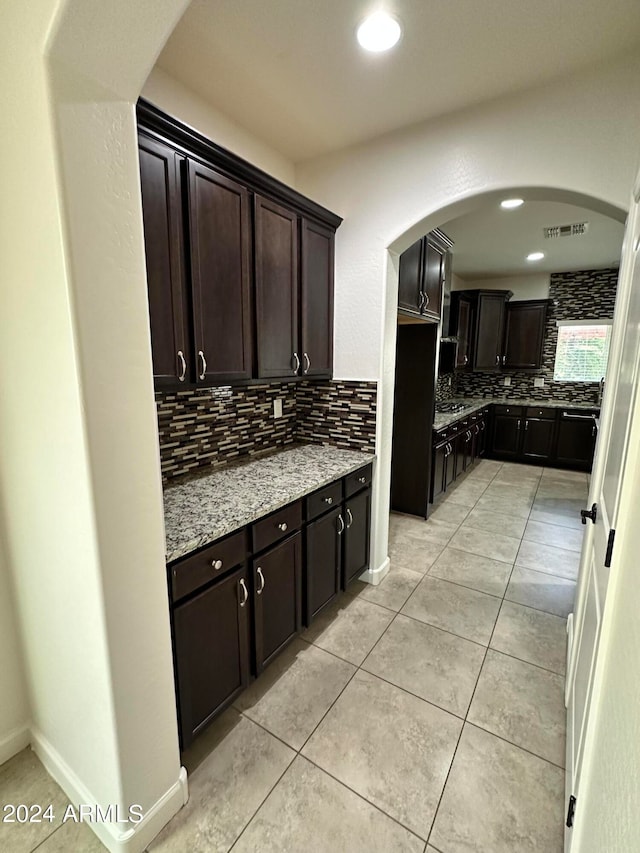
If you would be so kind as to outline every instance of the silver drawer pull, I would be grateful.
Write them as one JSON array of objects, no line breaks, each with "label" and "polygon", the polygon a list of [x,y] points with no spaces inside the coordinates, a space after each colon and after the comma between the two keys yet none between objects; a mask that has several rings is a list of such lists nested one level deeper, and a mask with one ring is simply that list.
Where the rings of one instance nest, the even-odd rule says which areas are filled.
[{"label": "silver drawer pull", "polygon": [[591,421],[596,419],[596,415],[582,415],[574,414],[563,411],[562,417],[566,419],[584,420]]},{"label": "silver drawer pull", "polygon": [[198,353],[202,363],[202,371],[199,376],[200,379],[203,380],[206,378],[207,364],[204,354],[201,349]]},{"label": "silver drawer pull", "polygon": [[287,532],[288,526],[286,522],[282,522],[282,523],[277,524],[278,529],[283,532]]},{"label": "silver drawer pull", "polygon": [[337,520],[338,522],[338,535],[340,535],[344,532],[345,528],[344,519],[343,521],[342,515],[339,515]]},{"label": "silver drawer pull", "polygon": [[353,523],[353,516],[349,508],[348,510],[348,507],[346,511],[347,515],[347,522],[346,526],[348,530],[352,525]]},{"label": "silver drawer pull", "polygon": [[223,565],[223,561],[219,559],[215,559],[211,561],[211,566],[214,570],[218,571],[222,569]]},{"label": "silver drawer pull", "polygon": [[331,497],[325,497],[324,499],[323,497],[323,502],[327,503],[328,505],[332,505],[333,503],[333,498]]},{"label": "silver drawer pull", "polygon": [[239,584],[241,588],[243,593],[243,597],[240,603],[240,607],[244,607],[246,605],[248,598],[248,591],[245,582],[244,578],[240,578]]},{"label": "silver drawer pull", "polygon": [[257,595],[261,595],[265,587],[265,579],[261,568],[259,566],[257,569],[257,574],[259,578],[261,583],[257,590]]},{"label": "silver drawer pull", "polygon": [[305,366],[303,369],[303,373],[306,374],[309,372],[310,366],[310,360],[309,355],[305,352],[304,351],[303,356]]},{"label": "silver drawer pull", "polygon": [[359,477],[358,480],[359,483],[364,484],[366,483],[366,477],[362,476],[363,477]]},{"label": "silver drawer pull", "polygon": [[186,374],[187,366],[185,358],[183,353],[180,349],[177,354],[179,360],[181,364],[181,369],[178,378],[180,382],[184,382]]},{"label": "silver drawer pull", "polygon": [[300,368],[300,360],[298,355],[295,351],[292,355],[292,359],[294,362],[293,373],[297,375]]}]

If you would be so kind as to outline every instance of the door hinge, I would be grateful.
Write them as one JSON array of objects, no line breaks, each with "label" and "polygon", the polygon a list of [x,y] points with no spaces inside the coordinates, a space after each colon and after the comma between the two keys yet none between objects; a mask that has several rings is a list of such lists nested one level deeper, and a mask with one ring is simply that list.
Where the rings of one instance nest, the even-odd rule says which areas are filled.
[{"label": "door hinge", "polygon": [[605,558],[604,565],[605,567],[610,568],[611,564],[615,538],[615,529],[611,528],[609,532],[608,540]]},{"label": "door hinge", "polygon": [[575,813],[576,803],[576,797],[571,794],[569,801],[566,821],[566,825],[569,829],[573,826]]}]

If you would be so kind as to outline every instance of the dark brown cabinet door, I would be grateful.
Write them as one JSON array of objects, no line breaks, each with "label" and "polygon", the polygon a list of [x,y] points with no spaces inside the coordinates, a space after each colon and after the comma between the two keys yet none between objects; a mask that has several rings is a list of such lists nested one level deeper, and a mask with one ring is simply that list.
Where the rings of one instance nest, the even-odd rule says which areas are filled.
[{"label": "dark brown cabinet door", "polygon": [[433,451],[432,474],[432,480],[431,501],[436,500],[445,490],[445,473],[446,459],[449,452],[449,447],[448,443],[444,443],[435,447]]},{"label": "dark brown cabinet door", "polygon": [[596,438],[596,428],[594,419],[590,414],[563,412],[559,416],[555,459],[557,463],[579,468],[590,471],[592,464]]},{"label": "dark brown cabinet door", "polygon": [[458,317],[457,328],[455,332],[458,338],[458,344],[456,356],[456,369],[466,369],[470,367],[471,355],[472,313],[472,305],[470,300],[464,297],[459,297],[457,304]]},{"label": "dark brown cabinet door", "polygon": [[444,466],[444,491],[446,492],[456,479],[456,452],[455,443],[453,440],[449,442],[447,452],[445,453]]},{"label": "dark brown cabinet door", "polygon": [[476,322],[475,343],[475,351],[473,365],[475,371],[492,372],[499,371],[501,367],[505,316],[506,300],[505,295],[484,293],[479,296]]},{"label": "dark brown cabinet door", "polygon": [[523,420],[522,418],[506,415],[496,414],[494,418],[492,442],[492,452],[497,455],[504,456],[518,456],[520,452],[520,443]]},{"label": "dark brown cabinet door", "polygon": [[250,295],[250,214],[248,192],[243,186],[208,167],[188,160],[191,266],[195,343],[196,381],[209,383],[252,378]]},{"label": "dark brown cabinet door", "polygon": [[522,448],[522,455],[527,458],[545,460],[551,458],[553,449],[553,443],[555,427],[555,421],[548,419],[541,419],[527,418],[524,422],[524,434]]},{"label": "dark brown cabinet door", "polygon": [[340,589],[341,567],[341,531],[344,521],[341,516],[341,506],[306,526],[305,561],[305,624],[310,625],[315,615],[337,595]]},{"label": "dark brown cabinet door", "polygon": [[175,386],[180,382],[189,381],[193,366],[187,340],[185,283],[183,278],[182,209],[180,183],[180,156],[170,147],[139,134],[139,153],[146,263],[154,376],[157,388]]},{"label": "dark brown cabinet door", "polygon": [[345,588],[362,573],[369,568],[369,555],[371,508],[371,490],[367,489],[345,502],[344,558],[343,583],[343,588]]},{"label": "dark brown cabinet door", "polygon": [[401,254],[399,262],[399,279],[398,308],[411,313],[420,314],[423,299],[422,292],[423,258],[423,239],[421,238]]},{"label": "dark brown cabinet door", "polygon": [[301,222],[301,347],[302,375],[331,377],[333,361],[333,303],[334,281],[334,231],[304,218]]},{"label": "dark brown cabinet door", "polygon": [[477,455],[480,459],[485,455],[487,447],[487,415],[483,412],[478,422],[479,431],[477,441]]},{"label": "dark brown cabinet door", "polygon": [[506,318],[505,341],[503,367],[521,370],[533,370],[541,368],[545,326],[548,302],[544,301],[528,301],[509,303],[506,308]]},{"label": "dark brown cabinet door", "polygon": [[231,703],[248,683],[250,668],[249,637],[249,599],[247,569],[243,567],[185,603],[175,607],[173,614],[175,662],[182,747],[186,748],[197,734],[218,712]]},{"label": "dark brown cabinet door", "polygon": [[294,212],[267,199],[256,195],[254,199],[254,230],[257,354],[258,374],[260,378],[290,377],[301,373],[302,363],[298,340],[298,300],[299,284],[298,261],[298,217]]},{"label": "dark brown cabinet door", "polygon": [[298,532],[258,557],[254,558],[253,570],[255,626],[256,674],[260,673],[283,648],[300,631],[302,596],[301,592],[302,534]]},{"label": "dark brown cabinet door", "polygon": [[440,319],[442,296],[442,290],[446,252],[434,245],[428,236],[425,240],[423,267],[423,313],[435,319]]}]

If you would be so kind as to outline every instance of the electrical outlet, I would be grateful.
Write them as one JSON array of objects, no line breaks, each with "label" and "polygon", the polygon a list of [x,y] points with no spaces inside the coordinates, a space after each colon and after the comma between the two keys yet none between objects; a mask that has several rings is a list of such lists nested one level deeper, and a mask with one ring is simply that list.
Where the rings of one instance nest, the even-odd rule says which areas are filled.
[{"label": "electrical outlet", "polygon": [[535,378],[534,381],[534,387],[539,388],[540,388],[544,387],[545,383],[545,381],[543,377],[539,377],[541,378]]},{"label": "electrical outlet", "polygon": [[505,376],[503,381],[503,385],[506,386],[511,386],[512,381],[510,376]]},{"label": "electrical outlet", "polygon": [[283,412],[283,403],[282,399],[278,398],[279,399],[274,399],[273,404],[273,415],[274,419],[282,418]]}]

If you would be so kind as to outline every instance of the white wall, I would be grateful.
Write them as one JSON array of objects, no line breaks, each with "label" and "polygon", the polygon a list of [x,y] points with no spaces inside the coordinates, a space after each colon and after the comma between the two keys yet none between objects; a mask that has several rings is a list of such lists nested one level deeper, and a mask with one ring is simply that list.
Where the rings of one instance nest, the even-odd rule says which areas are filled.
[{"label": "white wall", "polygon": [[0,67],[11,122],[0,167],[2,218],[0,253],[0,358],[5,367],[0,398],[0,486],[7,555],[13,577],[32,703],[34,744],[46,765],[74,801],[156,809],[133,839],[121,825],[95,827],[110,850],[140,850],[184,801],[185,789],[179,763],[165,571],[162,506],[148,321],[134,103],[149,70],[187,0],[112,0],[39,0],[5,8]]},{"label": "white wall", "polygon": [[181,83],[173,78],[156,65],[152,70],[142,90],[142,96],[169,114],[175,116],[221,146],[226,148],[290,186],[295,186],[295,175],[293,163],[254,135],[218,111]]},{"label": "white wall", "polygon": [[386,557],[396,323],[397,277],[388,247],[399,253],[426,231],[475,208],[479,194],[526,188],[555,188],[600,199],[616,208],[625,208],[634,174],[640,128],[640,102],[636,96],[640,78],[640,61],[636,56],[612,66],[585,72],[557,83],[442,118],[296,167],[298,189],[345,217],[336,240],[336,313],[335,378],[373,379],[379,381],[378,470],[374,507],[373,563],[380,566]]},{"label": "white wall", "polygon": [[465,281],[456,276],[452,283],[452,290],[488,289],[509,290],[513,292],[512,301],[544,299],[549,298],[550,274],[546,273],[512,276],[480,280],[473,280]]},{"label": "white wall", "polygon": [[0,695],[2,699],[0,703],[0,765],[18,751],[29,743],[29,710],[22,652],[15,616],[15,604],[11,579],[8,572],[3,548],[0,546]]}]

